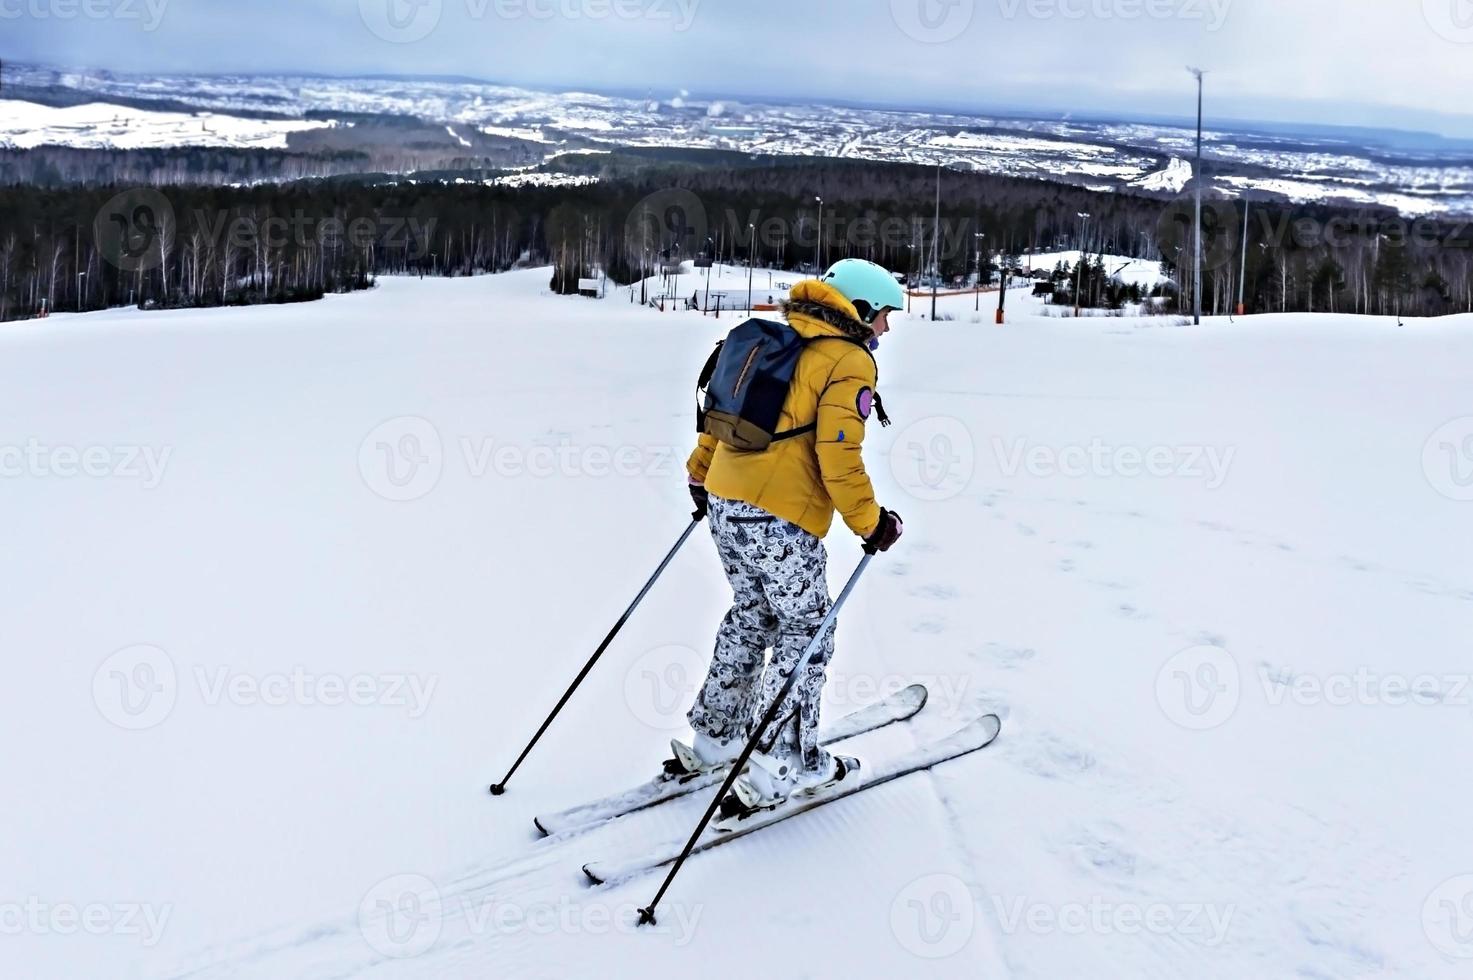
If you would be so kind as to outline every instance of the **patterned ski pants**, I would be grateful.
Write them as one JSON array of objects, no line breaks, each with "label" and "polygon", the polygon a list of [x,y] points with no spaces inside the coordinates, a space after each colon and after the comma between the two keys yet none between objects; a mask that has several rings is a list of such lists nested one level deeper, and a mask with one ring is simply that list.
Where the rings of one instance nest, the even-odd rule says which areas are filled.
[{"label": "patterned ski pants", "polygon": [[[826,572],[826,553],[819,537],[747,503],[710,496],[709,525],[734,595],[734,602],[718,629],[710,670],[688,716],[692,728],[718,741],[746,740],[799,661],[830,609]],[[827,665],[834,652],[834,632],[831,627],[818,650],[818,662],[807,665],[757,747],[766,753],[801,757],[805,770],[828,764],[828,754],[818,743],[819,705]],[[773,652],[769,663],[764,656],[769,647]]]}]

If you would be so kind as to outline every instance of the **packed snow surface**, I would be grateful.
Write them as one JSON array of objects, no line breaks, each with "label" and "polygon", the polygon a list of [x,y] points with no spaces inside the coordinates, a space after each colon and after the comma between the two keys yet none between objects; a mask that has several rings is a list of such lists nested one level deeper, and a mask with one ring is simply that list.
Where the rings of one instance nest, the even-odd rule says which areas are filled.
[{"label": "packed snow surface", "polygon": [[[685,836],[707,800],[698,795],[569,839],[535,840],[532,817],[641,782],[667,754],[729,595],[708,536],[694,535],[500,799],[486,794],[689,520],[682,460],[692,441],[693,375],[732,319],[644,308],[615,288],[602,300],[552,297],[541,269],[470,280],[382,280],[376,290],[297,306],[53,317],[0,330],[0,461],[7,527],[2,579],[7,682],[0,689],[3,973],[19,977],[728,977],[761,962],[783,977],[1466,978],[1473,946],[1473,839],[1468,835],[1473,508],[1473,316],[1435,321],[1275,314],[1185,327],[1175,319],[1050,319],[1019,289],[1000,328],[966,296],[943,299],[944,323],[900,314],[876,356],[893,428],[872,427],[864,448],[880,500],[904,515],[905,538],[873,563],[841,618],[825,711],[842,713],[919,680],[932,698],[915,720],[846,743],[876,764],[995,710],[1003,735],[987,751],[838,802],[693,859],[664,900],[658,930],[630,928],[658,879],[590,889],[578,869]],[[840,527],[828,539],[835,592],[861,556],[855,539]]]}]

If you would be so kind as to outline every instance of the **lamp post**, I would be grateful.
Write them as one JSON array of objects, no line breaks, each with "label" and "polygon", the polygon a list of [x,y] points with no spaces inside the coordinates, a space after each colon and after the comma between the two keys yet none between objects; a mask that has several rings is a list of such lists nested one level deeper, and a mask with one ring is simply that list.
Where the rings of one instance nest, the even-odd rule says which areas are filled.
[{"label": "lamp post", "polygon": [[976,312],[980,312],[981,274],[982,269],[981,262],[981,254],[982,242],[986,237],[985,233],[973,233],[976,240],[977,268],[977,281],[974,290],[976,303],[975,306]]},{"label": "lamp post", "polygon": [[83,287],[83,280],[87,273],[79,269],[77,278],[78,280],[78,306],[77,308],[79,313],[84,312],[84,302],[82,289]]},{"label": "lamp post", "polygon": [[935,221],[933,230],[932,273],[932,304],[931,319],[934,323],[939,319],[937,309],[939,283],[940,209],[941,173],[942,165],[938,163],[936,173],[936,192]]},{"label": "lamp post", "polygon": [[1244,218],[1242,252],[1242,263],[1240,269],[1240,293],[1237,308],[1237,315],[1241,317],[1246,314],[1245,296],[1246,286],[1246,261],[1248,241],[1249,217],[1251,206],[1249,199],[1244,196]]},{"label": "lamp post", "polygon": [[1200,325],[1202,312],[1201,290],[1202,282],[1202,186],[1203,182],[1202,163],[1203,94],[1205,70],[1189,67],[1188,71],[1196,77],[1198,84],[1198,102],[1195,171],[1194,175],[1195,195],[1195,230],[1193,288],[1194,314],[1194,324]]},{"label": "lamp post", "polygon": [[1085,241],[1087,226],[1087,222],[1091,216],[1089,213],[1081,212],[1077,214],[1081,220],[1080,255],[1076,269],[1075,308],[1075,318],[1079,317],[1081,313],[1082,270],[1085,258]]},{"label": "lamp post", "polygon": [[996,316],[996,324],[1001,326],[1004,322],[1005,301],[1010,279],[1011,263],[1007,261],[1010,256],[1009,254],[999,254],[1000,276],[999,301]]},{"label": "lamp post", "polygon": [[753,311],[753,282],[755,255],[755,223],[749,223],[749,282],[748,311],[749,317]]},{"label": "lamp post", "polygon": [[706,289],[703,313],[709,312],[710,304],[709,300],[710,292],[711,269],[714,262],[714,241],[708,237],[707,242],[708,248],[706,256],[708,262],[706,276]]},{"label": "lamp post", "polygon": [[823,221],[823,216],[824,202],[822,196],[816,196],[815,200],[818,202],[819,210],[817,244],[815,268],[816,276],[821,276],[824,272],[822,255],[823,249],[823,236],[824,232]]},{"label": "lamp post", "polygon": [[[909,275],[913,280],[916,267],[916,244],[913,242],[907,246],[910,252]],[[912,309],[912,287],[910,283],[907,283],[906,292],[907,314],[910,314]]]}]

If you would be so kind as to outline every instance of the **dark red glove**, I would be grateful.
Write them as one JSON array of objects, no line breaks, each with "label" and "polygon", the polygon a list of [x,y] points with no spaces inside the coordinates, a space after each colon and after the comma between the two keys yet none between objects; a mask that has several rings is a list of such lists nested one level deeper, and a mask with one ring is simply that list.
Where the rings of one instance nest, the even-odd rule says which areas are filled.
[{"label": "dark red glove", "polygon": [[899,515],[892,511],[882,509],[879,523],[875,531],[868,537],[864,539],[864,550],[870,554],[874,554],[888,551],[900,538],[903,533],[903,523]]}]

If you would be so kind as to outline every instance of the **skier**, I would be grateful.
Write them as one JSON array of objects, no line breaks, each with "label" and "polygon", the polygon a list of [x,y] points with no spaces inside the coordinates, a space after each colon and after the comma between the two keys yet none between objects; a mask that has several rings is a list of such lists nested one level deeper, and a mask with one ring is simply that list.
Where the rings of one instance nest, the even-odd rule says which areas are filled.
[{"label": "skier", "polygon": [[[689,488],[699,514],[707,518],[735,600],[718,629],[710,670],[687,717],[695,733],[692,745],[671,741],[675,757],[665,764],[672,776],[724,767],[740,755],[756,721],[778,692],[815,636],[830,607],[823,542],[836,512],[870,550],[886,552],[904,531],[899,515],[878,505],[860,453],[871,412],[888,424],[876,392],[877,368],[872,352],[889,328],[888,314],[904,307],[904,296],[894,276],[873,262],[851,259],[838,262],[820,279],[798,282],[781,308],[787,323],[804,341],[781,409],[781,433],[761,451],[743,451],[704,432],[688,462]],[[762,736],[735,791],[748,808],[773,807],[797,791],[812,792],[842,780],[859,769],[858,759],[831,754],[818,743],[819,703],[834,642],[831,628],[814,663],[806,666],[771,727]]]}]

